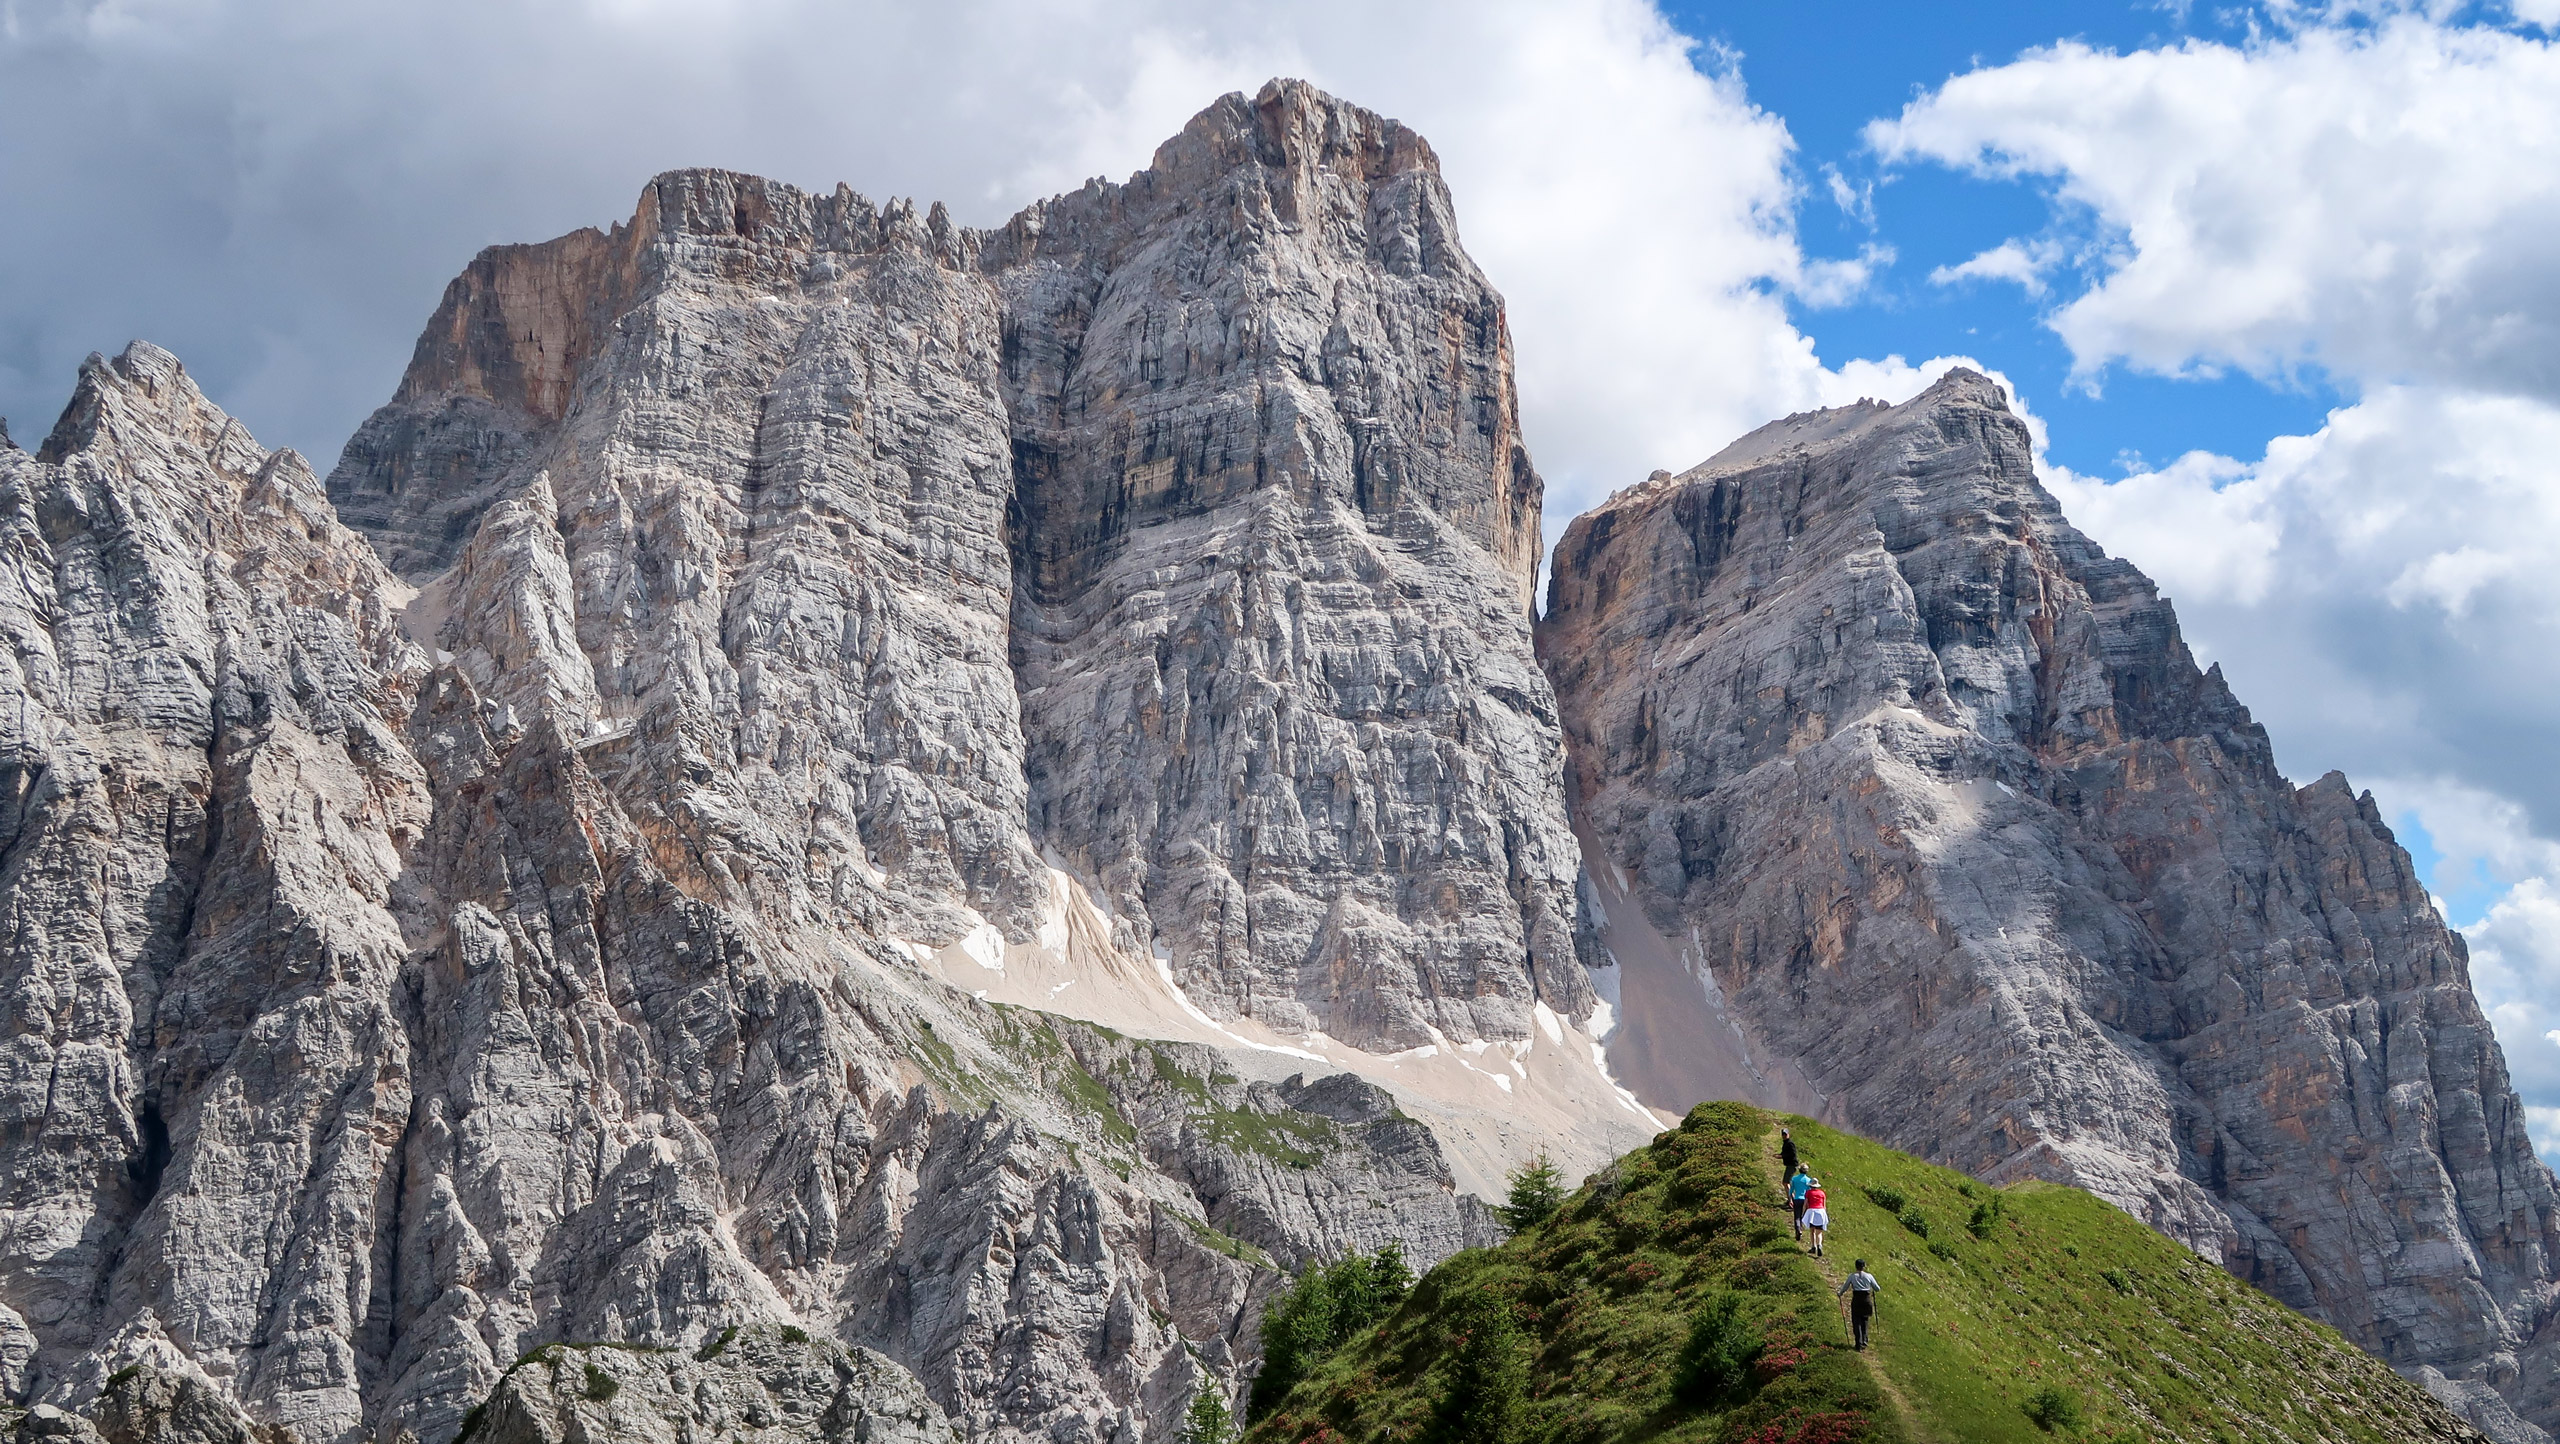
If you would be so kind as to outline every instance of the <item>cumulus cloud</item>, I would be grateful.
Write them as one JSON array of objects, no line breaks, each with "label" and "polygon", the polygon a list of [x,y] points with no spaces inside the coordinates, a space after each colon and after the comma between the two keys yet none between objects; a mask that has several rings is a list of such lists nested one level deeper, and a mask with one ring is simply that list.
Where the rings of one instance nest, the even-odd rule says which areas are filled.
[{"label": "cumulus cloud", "polygon": [[1933,285],[1947,286],[1972,281],[1999,281],[2017,285],[2030,297],[2041,297],[2048,289],[2044,276],[2063,259],[2064,248],[2058,240],[2049,238],[2033,241],[2007,240],[1958,264],[1935,267],[1927,277]]},{"label": "cumulus cloud", "polygon": [[[1443,155],[1467,245],[1510,298],[1530,434],[1559,518],[1658,466],[1687,466],[1768,417],[1850,396],[1787,317],[1785,297],[1845,301],[1891,260],[1884,248],[1828,260],[1803,254],[1792,221],[1802,197],[1784,124],[1754,107],[1729,64],[1701,53],[1645,0],[1435,0],[1404,6],[1251,0],[1206,9],[1176,0],[966,0],[931,7],[787,0],[459,0],[426,12],[292,0],[120,0],[11,7],[0,31],[0,182],[14,198],[41,198],[42,223],[0,228],[0,274],[26,279],[0,288],[0,408],[39,435],[81,354],[142,335],[173,347],[264,438],[309,449],[324,466],[363,412],[386,398],[443,283],[480,247],[623,218],[648,175],[677,165],[718,164],[806,184],[948,200],[964,221],[992,225],[1037,196],[1130,171],[1214,95],[1293,73],[1416,126]],[[1925,368],[1891,368],[1916,388]]]},{"label": "cumulus cloud", "polygon": [[[2475,986],[2502,1039],[2508,1041],[2509,1067],[2519,1092],[2529,1099],[2548,1100],[2560,1096],[2560,995],[2549,984],[2560,977],[2560,892],[2538,877],[2518,886],[2469,931]],[[2534,1129],[2537,1143],[2548,1153],[2560,1144],[2560,1107],[2541,1109],[2550,1115]]]},{"label": "cumulus cloud", "polygon": [[2086,372],[2116,361],[2171,375],[2232,367],[2275,378],[2312,366],[2374,382],[2417,379],[2560,399],[2560,210],[2560,47],[2503,29],[2446,25],[2394,8],[2369,23],[2285,28],[2247,47],[2197,42],[2121,55],[2068,43],[1956,78],[1868,132],[1888,162],[1932,161],[1980,175],[2049,181],[2069,219],[2114,250],[2100,280],[2061,306],[2050,320]]}]

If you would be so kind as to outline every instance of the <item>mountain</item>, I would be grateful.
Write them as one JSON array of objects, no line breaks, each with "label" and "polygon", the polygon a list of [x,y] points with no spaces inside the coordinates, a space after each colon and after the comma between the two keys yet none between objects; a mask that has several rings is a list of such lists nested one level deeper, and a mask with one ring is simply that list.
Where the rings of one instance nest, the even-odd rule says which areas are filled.
[{"label": "mountain", "polygon": [[2553,1196],[2447,934],[2378,818],[2335,781],[2295,793],[2217,677],[2195,673],[2164,603],[2061,523],[1994,388],[1959,374],[1913,404],[1795,418],[1577,522],[1533,626],[1542,486],[1521,439],[1503,302],[1465,255],[1431,148],[1404,126],[1286,80],[1211,104],[1126,184],[1093,183],[982,232],[929,208],[697,169],[657,177],[626,224],[482,254],[447,289],[397,390],[322,481],[297,455],[263,450],[156,347],[93,360],[41,449],[0,448],[0,977],[0,1385],[36,1436],[451,1444],[467,1426],[585,1430],[577,1400],[716,1431],[763,1391],[810,1428],[1044,1441],[1165,1439],[1195,1391],[1252,1373],[1262,1304],[1300,1265],[1395,1243],[1420,1267],[1500,1236],[1480,1197],[1540,1151],[1578,1177],[1709,1095],[1782,1100],[1991,1178],[2080,1182],[2383,1354],[2515,1441],[2552,1421]]},{"label": "mountain", "polygon": [[9,1029],[0,1074],[0,1386],[17,1399],[82,1406],[127,1367],[318,1441],[450,1439],[515,1359],[548,1343],[608,1340],[691,1351],[731,1327],[791,1327],[876,1351],[973,1439],[1138,1437],[1251,1358],[1252,1314],[1280,1265],[1393,1239],[1424,1260],[1492,1235],[1473,1188],[1549,1136],[1596,1157],[1655,1126],[1594,1062],[1555,714],[1528,631],[1538,481],[1517,440],[1500,303],[1456,246],[1430,151],[1410,132],[1297,85],[1213,105],[1137,177],[1037,207],[1002,232],[712,171],[661,176],[628,226],[484,254],[449,290],[400,389],[323,485],[295,455],[263,451],[154,347],[95,362],[40,453],[0,452],[0,616],[18,705],[0,723]]},{"label": "mountain", "polygon": [[[1352,1439],[1496,1437],[1501,1414],[1515,1443],[1740,1440],[1784,1444],[1990,1444],[2070,1436],[2158,1441],[2481,1441],[2482,1435],[2332,1330],[2304,1319],[2087,1193],[2030,1180],[1999,1190],[1806,1120],[1715,1102],[1592,1178],[1550,1218],[1494,1250],[1468,1251],[1440,1265],[1387,1319],[1333,1351],[1247,1438],[1247,1444]],[[1834,1222],[1824,1259],[1813,1259],[1791,1236],[1779,1186],[1777,1123],[1792,1124],[1807,1163],[1822,1174]],[[1861,1257],[1880,1286],[1868,1353],[1853,1352],[1837,1293]],[[1732,1374],[1720,1391],[1689,1369],[1702,1334],[1722,1341]],[[1460,1402],[1475,1403],[1464,1433],[1446,1432]],[[1738,1327],[1701,1328],[1722,1304]],[[1508,1394],[1511,1407],[1486,1409],[1487,1396]]]},{"label": "mountain", "polygon": [[1653,1036],[1612,1056],[1652,1102],[1679,1095],[1677,1035],[1714,1037],[1746,1088],[1991,1181],[2042,1178],[2090,1189],[2419,1377],[2511,1437],[2529,1437],[2492,1385],[2539,1423],[2558,1423],[2560,1210],[2452,934],[2374,806],[2335,773],[2296,789],[2218,671],[2198,671],[2154,586],[2071,528],[2034,476],[2029,436],[1992,381],[1959,369],[1901,407],[1866,404],[1773,422],[1687,474],[1657,476],[1574,521],[1559,547],[1541,641],[1566,721],[1572,787],[1632,994],[1678,1004],[1627,1009]]}]

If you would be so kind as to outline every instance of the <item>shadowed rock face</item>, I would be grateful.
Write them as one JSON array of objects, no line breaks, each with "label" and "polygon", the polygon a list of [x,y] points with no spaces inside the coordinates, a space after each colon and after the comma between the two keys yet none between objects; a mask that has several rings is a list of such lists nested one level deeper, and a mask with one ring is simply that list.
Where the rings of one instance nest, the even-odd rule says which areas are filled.
[{"label": "shadowed rock face", "polygon": [[1600,852],[1697,977],[1713,979],[1762,1058],[1795,1069],[1832,1116],[1882,1140],[1995,1179],[2037,1175],[2092,1188],[2413,1372],[2440,1371],[2483,1421],[2525,1438],[2486,1382],[2547,1425],[2560,1209],[2469,983],[2463,954],[2371,803],[2334,774],[2298,790],[2277,774],[2265,737],[2214,671],[2198,672],[2152,584],[2070,527],[2033,476],[2028,435],[1986,378],[1958,371],[1900,408],[1868,404],[1774,422],[1688,474],[1656,477],[1575,522],[1560,545],[1540,645],[1564,713],[1576,805]]},{"label": "shadowed rock face", "polygon": [[[1524,617],[1537,488],[1516,441],[1499,304],[1459,253],[1419,139],[1299,85],[1213,106],[1148,174],[1047,208],[1077,249],[961,231],[932,213],[705,171],[661,176],[629,226],[486,254],[447,294],[397,398],[358,435],[326,492],[296,456],[261,450],[155,348],[96,362],[40,456],[0,448],[0,663],[17,706],[0,711],[0,1388],[84,1409],[125,1363],[176,1366],[252,1420],[317,1441],[444,1440],[528,1348],[596,1338],[695,1349],[731,1324],[787,1323],[874,1351],[968,1438],[1161,1438],[1197,1386],[1251,1362],[1251,1316],[1283,1265],[1398,1240],[1420,1262],[1489,1236],[1430,1135],[1356,1078],[1241,1079],[1227,1056],[975,1002],[932,959],[1044,946],[1089,913],[1153,988],[1152,949],[1211,1011],[1378,1041],[1529,1036],[1535,1000],[1582,1015],[1556,723]],[[1063,549],[1050,587],[1031,536],[1071,522],[1019,465],[1017,436],[1039,429],[1063,474],[1095,478],[1117,431],[1072,434],[1143,378],[1156,403],[1272,460],[1121,511],[1129,525]],[[1144,327],[1113,327],[1198,281],[1228,346],[1189,377],[1141,378]],[[1040,326],[1022,295],[1064,296],[1084,276],[1104,295],[1063,408],[1026,402]],[[1175,577],[1152,538],[1198,542]]]}]

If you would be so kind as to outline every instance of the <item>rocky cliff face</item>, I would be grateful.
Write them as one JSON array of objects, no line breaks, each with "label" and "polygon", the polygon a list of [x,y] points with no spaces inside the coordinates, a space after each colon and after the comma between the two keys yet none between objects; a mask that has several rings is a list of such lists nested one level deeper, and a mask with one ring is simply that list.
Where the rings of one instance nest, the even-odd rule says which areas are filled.
[{"label": "rocky cliff face", "polygon": [[[2535,1437],[2488,1385],[2552,1426],[2560,1206],[2470,988],[2463,954],[2372,804],[2334,774],[2298,789],[2278,775],[2265,737],[2214,671],[2197,670],[2152,584],[2072,529],[2033,476],[2028,435],[1989,380],[1959,371],[1900,408],[1869,404],[1778,421],[1682,476],[1659,475],[1575,522],[1559,548],[1541,646],[1566,719],[1572,786],[1601,871],[1641,913],[1611,926],[1669,946],[1629,951],[1666,992],[1718,996],[1767,1092],[1797,1094],[1864,1133],[1994,1179],[2043,1176],[2096,1190],[2414,1373],[2509,1438]],[[1672,1047],[1637,1089],[1679,1087]]]},{"label": "rocky cliff face", "polygon": [[[1538,485],[1516,438],[1500,303],[1458,250],[1428,149],[1406,131],[1296,85],[1217,104],[1126,187],[1094,187],[984,236],[927,213],[707,171],[661,176],[628,226],[485,254],[447,293],[397,397],[361,431],[325,489],[293,454],[262,451],[152,347],[96,363],[38,456],[0,447],[0,661],[19,706],[1,711],[0,1383],[13,1398],[91,1408],[116,1370],[141,1364],[303,1441],[445,1440],[527,1350],[596,1339],[695,1351],[732,1326],[784,1325],[878,1354],[865,1377],[974,1439],[1160,1438],[1195,1388],[1233,1380],[1274,1267],[1397,1239],[1420,1261],[1490,1235],[1429,1128],[1519,1100],[1539,1122],[1480,1140],[1473,1177],[1549,1133],[1597,1157],[1654,1126],[1608,1085],[1586,1040],[1557,719],[1526,628]],[[517,1390],[526,1429],[585,1429],[572,1406]]]}]

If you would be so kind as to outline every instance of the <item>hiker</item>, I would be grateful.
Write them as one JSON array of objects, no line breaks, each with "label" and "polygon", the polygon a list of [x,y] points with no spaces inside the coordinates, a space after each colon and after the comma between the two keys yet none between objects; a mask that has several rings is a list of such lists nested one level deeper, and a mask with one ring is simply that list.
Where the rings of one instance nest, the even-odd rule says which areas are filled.
[{"label": "hiker", "polygon": [[1791,1178],[1798,1168],[1799,1160],[1797,1149],[1789,1128],[1781,1127],[1781,1154],[1782,1178]]},{"label": "hiker", "polygon": [[1867,1270],[1866,1260],[1855,1259],[1855,1270],[1837,1292],[1847,1296],[1855,1348],[1862,1351],[1868,1347],[1869,1325],[1879,1284]]},{"label": "hiker", "polygon": [[1813,1180],[1809,1173],[1799,1162],[1788,1177],[1788,1192],[1790,1200],[1795,1238],[1799,1243],[1803,1242],[1805,1215],[1807,1210],[1806,1197]]},{"label": "hiker", "polygon": [[1809,1236],[1809,1252],[1816,1257],[1824,1256],[1824,1237],[1828,1222],[1825,1192],[1818,1179],[1808,1176],[1806,1190],[1803,1196],[1803,1225]]}]

